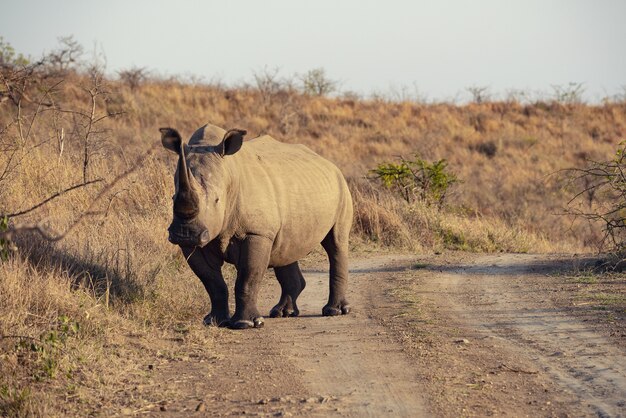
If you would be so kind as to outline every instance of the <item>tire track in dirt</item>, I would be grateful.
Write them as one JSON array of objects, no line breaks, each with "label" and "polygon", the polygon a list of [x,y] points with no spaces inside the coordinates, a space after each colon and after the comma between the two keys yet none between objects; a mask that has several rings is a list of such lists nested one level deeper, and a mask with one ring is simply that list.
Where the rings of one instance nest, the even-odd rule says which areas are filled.
[{"label": "tire track in dirt", "polygon": [[[299,304],[304,319],[290,326],[289,319],[281,320],[287,324],[273,337],[285,343],[291,342],[289,355],[298,369],[304,371],[303,382],[313,393],[331,396],[339,401],[340,406],[337,411],[340,415],[360,417],[401,416],[421,416],[425,414],[424,401],[419,395],[421,391],[413,367],[400,346],[389,336],[387,331],[368,310],[370,288],[376,287],[377,273],[384,271],[387,265],[395,262],[395,258],[379,257],[380,258],[354,260],[351,264],[351,288],[348,299],[355,308],[351,314],[339,317],[322,317],[318,315],[328,296],[328,273],[324,271],[305,271],[307,286]],[[297,331],[287,338],[281,337],[283,331],[294,326]],[[272,295],[278,295],[276,288]]]},{"label": "tire track in dirt", "polygon": [[477,332],[478,338],[497,338],[509,353],[510,359],[526,357],[543,373],[549,375],[566,392],[577,398],[581,406],[589,406],[588,413],[602,417],[613,417],[626,416],[626,354],[607,339],[595,331],[590,323],[585,323],[552,304],[550,300],[550,292],[558,291],[554,284],[555,280],[545,274],[571,268],[571,262],[567,266],[561,261],[550,260],[540,256],[506,254],[483,256],[471,263],[440,268],[441,273],[432,275],[422,289],[424,295],[466,327]]}]

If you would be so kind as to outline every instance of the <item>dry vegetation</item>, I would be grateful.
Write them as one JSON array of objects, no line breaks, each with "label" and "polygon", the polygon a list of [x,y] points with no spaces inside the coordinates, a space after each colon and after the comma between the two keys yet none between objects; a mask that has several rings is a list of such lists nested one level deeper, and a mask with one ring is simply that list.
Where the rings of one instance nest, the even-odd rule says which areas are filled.
[{"label": "dry vegetation", "polygon": [[[561,215],[570,195],[556,171],[584,165],[587,158],[608,159],[626,134],[626,104],[608,103],[597,106],[551,102],[524,104],[514,101],[460,105],[401,102],[379,99],[333,98],[303,93],[288,83],[276,82],[237,87],[141,78],[130,83],[102,78],[96,69],[80,73],[43,64],[21,81],[8,80],[15,68],[5,67],[0,106],[0,214],[16,214],[62,192],[47,204],[9,220],[9,225],[35,224],[54,237],[72,228],[64,239],[54,243],[35,233],[14,234],[12,243],[2,242],[0,271],[0,415],[63,415],[67,413],[120,412],[110,405],[131,405],[146,380],[147,365],[140,361],[147,350],[158,356],[176,356],[170,348],[136,342],[154,333],[209,346],[221,331],[203,329],[198,324],[209,307],[204,291],[177,250],[167,242],[175,162],[167,152],[153,149],[159,140],[158,127],[171,125],[187,135],[207,122],[227,128],[244,128],[251,137],[267,133],[282,141],[303,143],[337,164],[349,180],[355,203],[354,246],[393,246],[424,252],[447,250],[537,252],[590,251],[598,243],[599,229],[586,223],[572,223],[572,219]],[[417,152],[428,161],[445,158],[460,180],[442,209],[418,202],[409,204],[367,176],[378,163]]]}]

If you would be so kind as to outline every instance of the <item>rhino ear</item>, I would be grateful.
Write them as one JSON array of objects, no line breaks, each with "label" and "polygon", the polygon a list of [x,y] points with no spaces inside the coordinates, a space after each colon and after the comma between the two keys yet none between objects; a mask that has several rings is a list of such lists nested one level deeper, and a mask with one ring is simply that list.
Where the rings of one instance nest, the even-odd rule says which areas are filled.
[{"label": "rhino ear", "polygon": [[162,145],[167,149],[176,153],[180,155],[181,149],[182,139],[179,133],[175,129],[169,128],[160,128]]},{"label": "rhino ear", "polygon": [[217,147],[218,152],[223,156],[226,155],[231,155],[237,152],[242,147],[243,137],[248,133],[245,130],[233,129],[227,132],[224,137],[222,142]]}]

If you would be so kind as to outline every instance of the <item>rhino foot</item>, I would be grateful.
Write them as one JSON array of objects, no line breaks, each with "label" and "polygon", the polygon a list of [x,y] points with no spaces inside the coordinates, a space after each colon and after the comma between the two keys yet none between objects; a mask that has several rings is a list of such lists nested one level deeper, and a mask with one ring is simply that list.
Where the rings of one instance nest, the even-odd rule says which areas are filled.
[{"label": "rhino foot", "polygon": [[231,321],[229,324],[229,328],[234,329],[262,328],[264,325],[264,321],[262,317],[257,317],[252,320],[241,319],[241,320]]},{"label": "rhino foot", "polygon": [[230,320],[230,316],[227,314],[220,314],[211,312],[204,317],[203,322],[204,326],[210,326],[225,327],[229,325]]},{"label": "rhino foot", "polygon": [[282,304],[280,303],[274,306],[270,312],[270,318],[285,317],[295,317],[299,316],[299,311],[298,306],[294,303]]},{"label": "rhino foot", "polygon": [[346,303],[348,302],[343,302],[341,303],[336,305],[332,305],[328,304],[322,308],[322,315],[325,316],[336,316],[342,314],[348,314],[350,311],[350,306]]}]

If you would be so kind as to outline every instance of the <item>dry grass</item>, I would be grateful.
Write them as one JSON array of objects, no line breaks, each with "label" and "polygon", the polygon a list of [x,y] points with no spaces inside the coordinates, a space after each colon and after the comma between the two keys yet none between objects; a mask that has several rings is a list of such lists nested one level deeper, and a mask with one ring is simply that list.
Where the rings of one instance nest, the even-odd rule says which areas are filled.
[{"label": "dry grass", "polygon": [[407,248],[419,252],[440,252],[446,250],[457,250],[477,252],[549,252],[558,248],[559,243],[552,244],[545,239],[531,232],[510,226],[499,219],[487,219],[481,216],[439,210],[435,207],[418,202],[409,204],[386,190],[382,190],[369,180],[351,180],[349,184],[355,204],[355,223],[354,228],[355,236],[367,242],[386,246]]},{"label": "dry grass", "polygon": [[[460,106],[308,97],[293,91],[278,91],[268,96],[249,88],[234,89],[157,80],[132,89],[110,80],[105,87],[111,93],[97,102],[99,114],[125,111],[123,115],[103,121],[105,130],[92,138],[98,146],[88,168],[89,179],[102,178],[106,181],[73,191],[16,221],[45,223],[51,230],[62,231],[77,219],[109,181],[126,170],[159,139],[158,127],[171,125],[188,135],[204,123],[248,129],[250,138],[267,132],[282,141],[303,143],[336,163],[348,178],[355,202],[354,242],[369,246],[392,246],[424,252],[449,250],[546,252],[590,250],[599,232],[587,225],[572,225],[570,219],[558,215],[567,199],[554,172],[562,168],[582,165],[585,158],[608,159],[626,132],[626,108],[625,104],[585,105],[494,103]],[[201,344],[210,351],[217,331],[204,330],[197,324],[210,307],[205,292],[177,250],[166,242],[166,230],[171,216],[172,174],[176,163],[166,151],[156,153],[141,169],[117,183],[96,206],[97,213],[78,226],[64,241],[54,244],[28,234],[16,237],[17,251],[0,264],[0,333],[0,343],[0,415],[82,415],[95,412],[116,413],[123,408],[140,409],[151,395],[127,397],[127,387],[149,382],[142,360],[146,353],[176,352],[150,336],[184,335],[185,342]],[[55,121],[50,111],[39,115],[29,139],[37,148],[21,143],[14,124],[2,134],[5,141],[21,146],[19,167],[0,184],[0,213],[10,213],[29,207],[82,178],[82,141],[71,114],[65,114]],[[409,205],[364,176],[378,163],[415,152],[427,159],[445,158],[462,181],[443,212],[421,204]],[[87,78],[70,73],[57,96],[58,105],[70,109],[88,109]],[[16,108],[7,101],[0,104],[0,121],[4,127],[16,116]],[[67,134],[63,154],[58,151],[57,133],[62,126]],[[26,102],[22,110],[25,121],[36,110]],[[10,153],[0,153],[0,168],[4,167]]]}]

